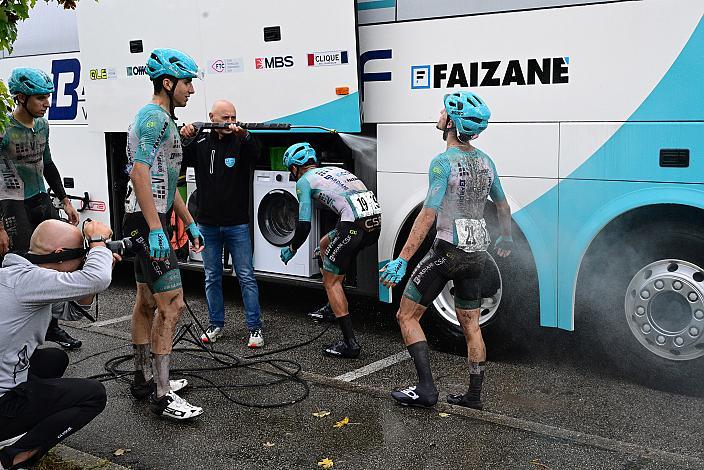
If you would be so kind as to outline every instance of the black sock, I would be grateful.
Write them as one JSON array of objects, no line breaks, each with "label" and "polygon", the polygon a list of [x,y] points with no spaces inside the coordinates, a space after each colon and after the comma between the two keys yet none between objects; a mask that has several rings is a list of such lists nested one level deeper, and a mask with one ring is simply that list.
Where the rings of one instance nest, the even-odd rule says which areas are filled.
[{"label": "black sock", "polygon": [[431,371],[429,359],[429,353],[428,346],[426,341],[421,341],[412,344],[407,347],[408,351],[414,362],[419,381],[419,386],[426,390],[436,390]]},{"label": "black sock", "polygon": [[348,313],[342,317],[338,317],[338,322],[340,326],[343,336],[345,342],[349,345],[357,343],[354,332],[351,317]]},{"label": "black sock", "polygon": [[485,362],[473,363],[475,362],[470,362],[470,384],[467,392],[464,398],[467,401],[480,401],[485,369]]}]

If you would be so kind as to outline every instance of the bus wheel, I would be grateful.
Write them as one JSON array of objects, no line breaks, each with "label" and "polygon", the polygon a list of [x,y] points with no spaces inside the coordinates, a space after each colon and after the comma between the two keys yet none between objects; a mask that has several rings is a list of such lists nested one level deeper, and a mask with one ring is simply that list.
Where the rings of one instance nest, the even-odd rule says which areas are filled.
[{"label": "bus wheel", "polygon": [[[452,347],[460,347],[465,344],[465,338],[456,313],[454,299],[454,286],[452,280],[446,284],[442,291],[429,307],[427,313],[429,325],[434,335],[444,343],[448,343]],[[482,279],[482,298],[479,323],[484,331],[495,320],[502,301],[503,290],[501,274],[493,256],[488,255]]]},{"label": "bus wheel", "polygon": [[590,290],[588,302],[591,306],[577,328],[587,327],[588,349],[597,346],[621,374],[649,386],[687,393],[702,393],[701,384],[704,380],[704,237],[694,225],[676,225],[648,224],[638,229],[641,237],[631,234],[619,241],[629,240],[629,246],[617,256],[613,249],[603,252],[612,254],[607,259],[600,255],[597,265],[602,267],[586,274],[584,283],[580,283],[580,290]]},{"label": "bus wheel", "polygon": [[[512,355],[518,351],[524,351],[529,347],[528,338],[534,333],[539,333],[539,302],[537,278],[534,262],[526,241],[517,232],[515,249],[509,257],[503,258],[489,255],[482,275],[480,324],[490,360]],[[453,297],[454,291],[451,281],[430,306],[424,317],[424,324],[427,325],[429,335],[439,347],[461,353],[465,352],[466,343],[463,332],[457,319]]]}]

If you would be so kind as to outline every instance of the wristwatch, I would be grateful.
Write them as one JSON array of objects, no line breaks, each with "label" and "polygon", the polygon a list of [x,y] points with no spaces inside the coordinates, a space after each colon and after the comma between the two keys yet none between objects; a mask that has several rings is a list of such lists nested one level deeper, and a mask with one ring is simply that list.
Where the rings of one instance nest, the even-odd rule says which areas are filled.
[{"label": "wristwatch", "polygon": [[92,243],[106,243],[106,239],[103,236],[99,235],[94,235],[89,238],[86,238],[88,245]]}]

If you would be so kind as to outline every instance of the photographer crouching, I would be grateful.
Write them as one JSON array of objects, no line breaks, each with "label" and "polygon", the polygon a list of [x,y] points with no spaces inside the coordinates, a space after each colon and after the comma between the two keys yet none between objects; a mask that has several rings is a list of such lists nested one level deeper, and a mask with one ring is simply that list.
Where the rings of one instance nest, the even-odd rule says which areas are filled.
[{"label": "photographer crouching", "polygon": [[69,363],[67,354],[58,348],[37,349],[44,341],[44,335],[54,312],[59,312],[62,319],[77,320],[91,307],[95,294],[107,289],[111,282],[112,268],[119,256],[111,253],[105,242],[113,232],[102,223],[87,220],[83,226],[83,234],[79,228],[58,220],[47,220],[38,225],[31,237],[29,252],[25,255],[7,254],[0,269],[0,392],[0,469],[7,469],[37,461],[56,444],[82,428],[102,412],[106,404],[106,393],[102,384],[94,380],[62,377]]}]

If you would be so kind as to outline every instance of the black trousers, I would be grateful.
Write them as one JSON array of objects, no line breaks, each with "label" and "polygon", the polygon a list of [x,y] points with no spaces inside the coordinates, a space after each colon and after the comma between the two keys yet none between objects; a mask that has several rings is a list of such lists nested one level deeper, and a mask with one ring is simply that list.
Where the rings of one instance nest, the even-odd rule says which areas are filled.
[{"label": "black trousers", "polygon": [[4,468],[11,468],[16,455],[23,452],[38,450],[32,461],[39,459],[55,445],[82,428],[102,412],[106,404],[106,393],[103,385],[98,381],[86,379],[62,378],[68,364],[68,355],[58,348],[48,348],[35,351],[30,360],[28,381],[19,385],[0,398],[0,441],[26,433],[21,439],[14,444],[0,450],[0,462]]}]

